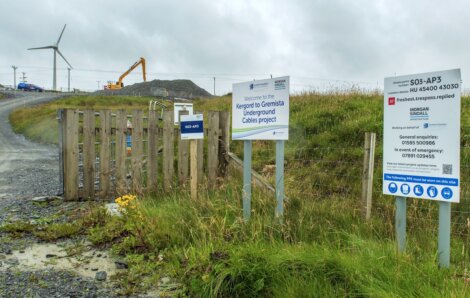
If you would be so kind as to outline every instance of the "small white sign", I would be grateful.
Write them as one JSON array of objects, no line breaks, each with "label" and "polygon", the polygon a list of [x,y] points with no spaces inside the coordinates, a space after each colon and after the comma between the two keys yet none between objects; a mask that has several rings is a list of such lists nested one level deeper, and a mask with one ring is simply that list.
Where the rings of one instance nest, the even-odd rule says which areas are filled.
[{"label": "small white sign", "polygon": [[460,178],[460,142],[461,78],[460,69],[385,78],[384,83],[384,133],[383,156],[383,193],[390,195],[419,198],[451,202],[459,202]]},{"label": "small white sign", "polygon": [[289,118],[289,76],[284,77],[239,83],[233,85],[232,105],[232,140],[288,140]]},{"label": "small white sign", "polygon": [[204,114],[197,114],[195,115],[181,115],[181,125],[180,123],[181,138],[182,140],[197,139],[202,139],[204,138],[203,115]]},{"label": "small white sign", "polygon": [[193,114],[193,104],[191,103],[174,103],[174,123],[176,126],[179,122],[179,111],[188,111],[190,116],[191,115]]}]

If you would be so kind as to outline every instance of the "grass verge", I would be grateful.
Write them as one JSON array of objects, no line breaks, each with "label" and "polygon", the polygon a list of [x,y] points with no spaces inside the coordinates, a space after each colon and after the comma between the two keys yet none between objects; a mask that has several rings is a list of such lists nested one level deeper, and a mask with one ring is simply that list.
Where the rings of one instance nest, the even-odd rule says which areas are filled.
[{"label": "grass verge", "polygon": [[[193,202],[187,193],[160,194],[158,198],[144,198],[137,201],[135,209],[130,209],[120,218],[115,218],[90,230],[89,236],[96,245],[110,244],[114,253],[128,259],[129,272],[121,277],[125,294],[135,293],[160,282],[162,276],[169,276],[183,283],[180,293],[192,297],[334,297],[338,296],[355,297],[462,297],[469,294],[465,266],[454,266],[449,270],[438,270],[436,263],[436,248],[434,235],[410,231],[408,252],[400,256],[396,253],[391,222],[394,218],[375,217],[367,223],[351,210],[352,198],[348,198],[340,204],[323,201],[304,201],[301,208],[294,207],[300,198],[291,198],[283,224],[273,217],[274,200],[258,190],[254,191],[252,218],[249,223],[244,223],[241,214],[241,198],[235,181],[215,191],[201,191],[199,201]],[[452,249],[453,264],[460,264],[464,259],[460,251]],[[454,248],[462,244],[461,240],[453,239]]]}]

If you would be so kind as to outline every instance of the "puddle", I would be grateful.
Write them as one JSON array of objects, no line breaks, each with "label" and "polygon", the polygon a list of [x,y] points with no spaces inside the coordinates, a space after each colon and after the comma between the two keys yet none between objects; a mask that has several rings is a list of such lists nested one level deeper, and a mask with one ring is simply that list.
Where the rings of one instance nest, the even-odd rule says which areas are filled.
[{"label": "puddle", "polygon": [[85,277],[94,278],[97,271],[107,271],[108,278],[119,271],[116,266],[113,260],[106,251],[99,251],[91,248],[86,244],[56,243],[58,244],[45,243],[47,244],[35,244],[21,251],[17,250],[13,251],[11,255],[6,255],[2,261],[4,266],[0,266],[0,271],[8,269],[14,269],[22,271],[39,270],[51,269],[60,270],[67,270],[78,274]]}]

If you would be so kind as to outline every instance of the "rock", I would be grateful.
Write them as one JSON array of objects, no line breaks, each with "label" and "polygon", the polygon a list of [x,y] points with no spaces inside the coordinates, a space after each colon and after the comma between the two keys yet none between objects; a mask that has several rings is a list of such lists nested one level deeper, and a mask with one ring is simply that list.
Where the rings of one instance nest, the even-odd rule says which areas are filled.
[{"label": "rock", "polygon": [[128,269],[128,265],[125,261],[119,260],[117,261],[115,261],[116,268],[119,269]]},{"label": "rock", "polygon": [[4,251],[5,254],[8,255],[12,255],[12,250],[9,248],[5,248]]},{"label": "rock", "polygon": [[109,203],[105,205],[105,209],[106,208],[108,214],[112,216],[118,216],[118,217],[122,216],[121,212],[119,210],[119,205],[116,203]]},{"label": "rock", "polygon": [[168,277],[162,277],[164,278],[160,278],[162,279],[160,280],[162,284],[168,284],[170,282],[170,278]]},{"label": "rock", "polygon": [[26,252],[24,250],[20,250],[19,253],[23,253],[22,254]]},{"label": "rock", "polygon": [[46,254],[46,256],[44,257],[49,258],[53,258],[58,256],[54,254]]},{"label": "rock", "polygon": [[3,262],[7,265],[14,266],[20,265],[19,264],[19,260],[16,258],[10,258],[12,259],[8,259]]},{"label": "rock", "polygon": [[96,255],[98,258],[102,256],[102,255],[103,254],[99,253]]},{"label": "rock", "polygon": [[59,201],[63,200],[63,198],[58,196],[39,196],[31,199],[33,202],[38,203],[47,203],[53,201]]},{"label": "rock", "polygon": [[95,278],[98,281],[105,281],[107,278],[107,273],[104,271],[100,271],[96,273]]},{"label": "rock", "polygon": [[98,268],[92,268],[91,271],[98,271]]}]

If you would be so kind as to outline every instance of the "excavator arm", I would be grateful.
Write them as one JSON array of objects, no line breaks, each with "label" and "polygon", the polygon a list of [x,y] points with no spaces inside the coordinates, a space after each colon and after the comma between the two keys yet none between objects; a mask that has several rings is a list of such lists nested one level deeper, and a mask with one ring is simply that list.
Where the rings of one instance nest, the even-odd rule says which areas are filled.
[{"label": "excavator arm", "polygon": [[107,89],[120,89],[124,86],[123,83],[123,79],[128,75],[136,68],[140,65],[142,65],[143,81],[146,82],[146,67],[145,60],[142,56],[139,61],[135,62],[130,68],[119,77],[118,82],[116,82],[116,84],[111,83],[113,82],[108,83],[106,90]]},{"label": "excavator arm", "polygon": [[122,87],[123,87],[123,83],[122,82],[125,77],[141,64],[142,66],[143,76],[143,80],[145,83],[146,79],[146,71],[145,60],[142,56],[139,61],[135,62],[127,71],[120,76],[118,81],[117,84]]}]

